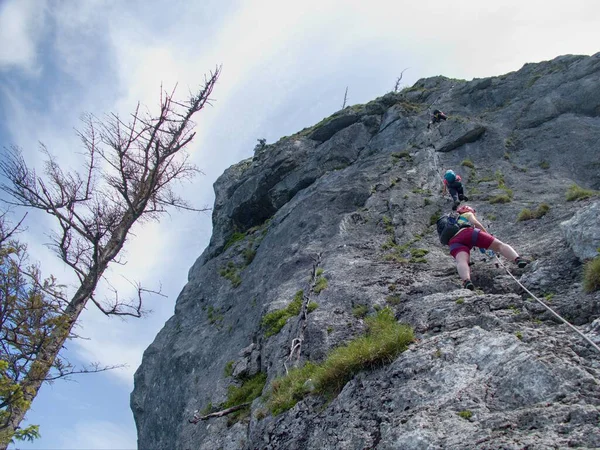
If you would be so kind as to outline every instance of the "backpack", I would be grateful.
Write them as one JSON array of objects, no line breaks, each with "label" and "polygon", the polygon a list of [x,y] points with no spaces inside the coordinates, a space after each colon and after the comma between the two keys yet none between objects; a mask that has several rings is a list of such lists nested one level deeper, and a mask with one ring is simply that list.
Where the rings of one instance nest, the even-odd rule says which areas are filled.
[{"label": "backpack", "polygon": [[469,227],[471,225],[461,225],[458,223],[459,213],[453,212],[445,215],[439,218],[436,223],[437,230],[440,241],[443,245],[448,245],[450,239],[456,235],[461,228]]},{"label": "backpack", "polygon": [[450,184],[453,183],[456,179],[456,175],[452,170],[448,170],[444,175],[445,180]]}]

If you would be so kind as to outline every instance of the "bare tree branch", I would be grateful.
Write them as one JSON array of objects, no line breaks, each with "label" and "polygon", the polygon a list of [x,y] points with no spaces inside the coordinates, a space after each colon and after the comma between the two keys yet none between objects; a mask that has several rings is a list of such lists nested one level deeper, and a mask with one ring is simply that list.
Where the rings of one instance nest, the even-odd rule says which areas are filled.
[{"label": "bare tree branch", "polygon": [[58,306],[56,320],[44,328],[40,345],[22,355],[25,360],[25,376],[19,381],[25,402],[11,410],[10,420],[3,429],[0,424],[0,433],[5,429],[16,431],[43,382],[55,379],[49,373],[53,367],[59,375],[67,370],[59,356],[66,340],[74,336],[72,330],[89,301],[106,315],[141,317],[144,313],[143,296],[148,293],[161,294],[136,285],[135,299],[122,299],[115,288],[111,299],[97,300],[94,294],[109,264],[120,262],[118,257],[130,235],[132,227],[137,221],[156,220],[171,208],[193,211],[207,211],[206,207],[196,209],[173,191],[174,183],[188,180],[201,172],[190,161],[186,150],[195,135],[193,116],[211,102],[210,96],[221,72],[220,66],[207,76],[201,89],[184,101],[174,101],[175,87],[170,93],[161,89],[158,114],[144,113],[139,103],[127,123],[115,114],[107,115],[101,120],[92,115],[83,116],[84,130],[78,133],[83,149],[84,164],[82,171],[67,171],[44,145],[40,148],[46,159],[43,174],[39,175],[26,164],[20,149],[11,146],[0,160],[0,172],[6,180],[0,187],[10,198],[7,203],[44,211],[56,220],[57,228],[51,236],[51,246],[62,261],[75,272],[79,280],[76,292],[67,298],[54,292],[54,284],[33,283],[38,296],[55,298]]}]

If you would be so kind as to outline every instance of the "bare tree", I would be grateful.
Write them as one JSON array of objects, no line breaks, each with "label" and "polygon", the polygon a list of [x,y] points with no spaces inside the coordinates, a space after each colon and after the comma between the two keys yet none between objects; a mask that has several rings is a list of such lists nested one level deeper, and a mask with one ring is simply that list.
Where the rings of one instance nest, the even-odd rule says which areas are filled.
[{"label": "bare tree", "polygon": [[346,87],[345,91],[344,98],[342,106],[342,110],[343,109],[346,107],[347,99],[348,87]]},{"label": "bare tree", "polygon": [[128,123],[113,113],[101,121],[93,116],[87,116],[85,130],[79,134],[83,144],[86,163],[83,172],[65,172],[46,149],[45,177],[39,176],[27,166],[19,149],[11,147],[0,164],[0,170],[8,181],[0,187],[12,200],[8,203],[44,211],[54,217],[58,224],[58,230],[52,237],[52,244],[59,258],[74,271],[79,281],[74,294],[67,299],[58,321],[45,342],[37,348],[35,360],[21,382],[25,406],[14,408],[7,423],[8,432],[17,430],[38,390],[48,376],[82,311],[90,301],[105,314],[140,317],[142,313],[142,295],[145,290],[139,285],[136,299],[128,301],[115,296],[112,300],[101,301],[93,295],[109,263],[115,262],[125,243],[133,225],[138,221],[156,219],[170,207],[203,212],[209,208],[194,209],[172,189],[175,182],[189,179],[200,171],[189,162],[185,148],[194,138],[192,117],[208,103],[221,70],[218,66],[205,80],[204,86],[185,103],[174,101],[173,94],[161,93],[159,116],[141,113],[139,104]]},{"label": "bare tree", "polygon": [[394,87],[394,91],[392,92],[398,92],[398,88],[399,90],[401,79],[402,81],[403,73],[409,68],[406,68],[402,70],[401,74],[397,79]]}]

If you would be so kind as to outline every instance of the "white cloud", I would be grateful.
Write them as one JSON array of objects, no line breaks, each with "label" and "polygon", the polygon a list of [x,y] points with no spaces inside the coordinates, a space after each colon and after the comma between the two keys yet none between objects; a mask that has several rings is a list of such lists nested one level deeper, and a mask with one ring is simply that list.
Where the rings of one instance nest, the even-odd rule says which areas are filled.
[{"label": "white cloud", "polygon": [[115,450],[128,450],[137,448],[137,440],[134,431],[118,425],[112,422],[106,421],[93,420],[78,422],[68,428],[66,428],[61,439],[62,443],[61,450],[104,450],[108,449]]},{"label": "white cloud", "polygon": [[0,7],[0,69],[15,67],[30,72],[34,70],[36,66],[37,45],[43,30],[43,19],[45,7],[45,1],[29,0],[6,0]]}]

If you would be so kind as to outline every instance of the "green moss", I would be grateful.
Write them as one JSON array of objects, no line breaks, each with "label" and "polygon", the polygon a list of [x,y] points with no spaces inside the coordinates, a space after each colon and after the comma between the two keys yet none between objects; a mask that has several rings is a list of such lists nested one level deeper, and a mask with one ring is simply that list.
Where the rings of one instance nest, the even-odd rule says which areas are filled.
[{"label": "green moss", "polygon": [[456,300],[456,304],[460,304],[459,305],[464,303],[464,299],[465,298],[461,297]]},{"label": "green moss", "polygon": [[394,284],[392,284],[388,286],[388,290],[391,292],[393,292],[396,290],[397,286]]},{"label": "green moss", "polygon": [[318,303],[314,302],[309,302],[307,306],[307,313],[311,313],[312,312],[318,308]]},{"label": "green moss", "polygon": [[542,169],[546,170],[550,168],[550,164],[546,161],[544,160],[545,161],[541,161],[539,165]]},{"label": "green moss", "polygon": [[364,318],[367,314],[369,309],[368,306],[364,305],[358,305],[354,307],[353,306],[352,312],[353,316],[357,318]]},{"label": "green moss", "polygon": [[505,152],[503,156],[503,157],[505,160],[509,160],[510,158],[510,153],[506,152]]},{"label": "green moss", "polygon": [[317,294],[318,294],[328,287],[328,283],[327,279],[321,276],[316,279],[316,280],[313,291]]},{"label": "green moss", "polygon": [[265,330],[265,336],[268,337],[275,335],[282,329],[290,318],[296,316],[301,312],[304,293],[301,289],[295,295],[291,303],[285,308],[273,311],[264,316],[261,323]]},{"label": "green moss", "polygon": [[318,268],[316,271],[316,276],[320,276],[324,273],[324,269],[322,268]]},{"label": "green moss", "polygon": [[474,169],[475,167],[474,163],[470,159],[466,159],[462,161],[461,165],[469,168]]},{"label": "green moss", "polygon": [[569,188],[566,194],[566,201],[572,201],[579,200],[589,198],[598,195],[598,192],[591,190],[584,189],[573,183]]},{"label": "green moss", "polygon": [[590,261],[585,264],[583,286],[585,291],[589,293],[595,291],[600,290],[600,256]]},{"label": "green moss", "polygon": [[[513,148],[515,145],[513,140],[509,137],[504,140],[504,146],[507,148]],[[509,158],[504,158],[507,159]],[[506,153],[505,154],[506,156]]]},{"label": "green moss", "polygon": [[427,206],[431,204],[431,200],[429,198],[425,198],[424,201],[424,206]]},{"label": "green moss", "polygon": [[327,330],[327,334],[331,334],[333,332],[334,328],[330,326],[328,328],[327,326],[326,332]]},{"label": "green moss", "polygon": [[473,414],[471,411],[467,410],[463,410],[458,413],[459,416],[464,419],[467,420],[471,418]]},{"label": "green moss", "polygon": [[307,381],[312,380],[315,394],[325,395],[330,398],[336,395],[355,374],[363,370],[377,368],[394,360],[398,354],[406,350],[409,344],[414,341],[414,335],[412,330],[408,325],[398,324],[390,308],[384,308],[374,316],[366,319],[367,327],[367,334],[356,339],[341,347],[334,349],[320,365],[309,362],[299,368],[293,369],[285,376],[275,379],[272,384],[272,391],[268,402],[268,406],[272,413],[276,415],[289,409],[308,394]]}]

